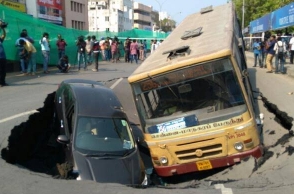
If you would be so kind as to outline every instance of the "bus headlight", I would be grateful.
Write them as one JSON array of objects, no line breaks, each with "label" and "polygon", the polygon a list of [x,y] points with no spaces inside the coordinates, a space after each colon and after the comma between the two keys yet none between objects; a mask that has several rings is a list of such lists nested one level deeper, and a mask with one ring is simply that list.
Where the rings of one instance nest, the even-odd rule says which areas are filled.
[{"label": "bus headlight", "polygon": [[161,164],[167,164],[168,162],[168,161],[167,157],[163,156],[159,158],[161,159],[160,160]]},{"label": "bus headlight", "polygon": [[237,142],[234,144],[234,148],[238,151],[242,151],[244,147],[243,143],[239,142]]}]

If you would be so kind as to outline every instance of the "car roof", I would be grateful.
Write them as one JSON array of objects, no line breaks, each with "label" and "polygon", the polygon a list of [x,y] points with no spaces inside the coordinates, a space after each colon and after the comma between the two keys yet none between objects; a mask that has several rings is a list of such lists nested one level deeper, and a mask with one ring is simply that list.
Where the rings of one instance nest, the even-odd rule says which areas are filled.
[{"label": "car roof", "polygon": [[102,85],[97,84],[81,83],[67,83],[72,90],[76,100],[76,109],[78,115],[94,117],[102,117],[106,118],[110,117],[115,118],[124,118],[127,116],[122,109],[122,105],[115,94],[112,90]]}]

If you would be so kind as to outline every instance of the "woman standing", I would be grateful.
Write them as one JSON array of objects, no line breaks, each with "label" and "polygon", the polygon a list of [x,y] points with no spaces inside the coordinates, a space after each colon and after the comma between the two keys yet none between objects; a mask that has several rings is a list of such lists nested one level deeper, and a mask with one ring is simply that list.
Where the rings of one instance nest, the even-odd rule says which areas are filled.
[{"label": "woman standing", "polygon": [[49,73],[48,68],[48,66],[50,58],[50,49],[49,38],[49,34],[45,32],[44,34],[43,32],[43,36],[41,40],[40,41],[41,47],[43,58],[43,69],[45,74]]}]

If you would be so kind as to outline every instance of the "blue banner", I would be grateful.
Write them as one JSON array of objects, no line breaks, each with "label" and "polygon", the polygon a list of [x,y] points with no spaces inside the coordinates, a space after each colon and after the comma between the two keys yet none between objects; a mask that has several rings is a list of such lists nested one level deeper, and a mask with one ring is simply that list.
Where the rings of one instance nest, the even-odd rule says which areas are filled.
[{"label": "blue banner", "polygon": [[270,26],[271,22],[270,20],[271,18],[271,14],[268,14],[264,16],[251,22],[250,23],[250,34],[258,33],[263,32],[270,30]]},{"label": "blue banner", "polygon": [[274,30],[291,26],[294,26],[294,2],[288,5],[281,8],[277,10],[272,12],[271,15],[271,26],[272,30]]}]

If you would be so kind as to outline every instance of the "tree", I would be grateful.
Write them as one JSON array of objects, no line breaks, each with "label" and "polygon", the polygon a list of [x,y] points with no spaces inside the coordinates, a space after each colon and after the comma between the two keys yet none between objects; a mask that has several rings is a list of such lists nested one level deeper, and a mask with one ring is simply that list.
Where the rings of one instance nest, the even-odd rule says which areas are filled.
[{"label": "tree", "polygon": [[166,32],[170,32],[171,31],[175,28],[176,24],[176,23],[175,21],[171,19],[166,18],[162,20],[161,23],[162,31]]},{"label": "tree", "polygon": [[[291,3],[294,0],[244,0],[245,7],[244,18],[244,26],[248,26],[249,25],[251,21],[255,20],[263,16],[272,12],[273,11]],[[242,7],[243,5],[243,0],[232,0],[235,5],[237,15],[241,22],[243,13]],[[292,30],[294,30],[293,26],[292,28],[291,26]]]}]

